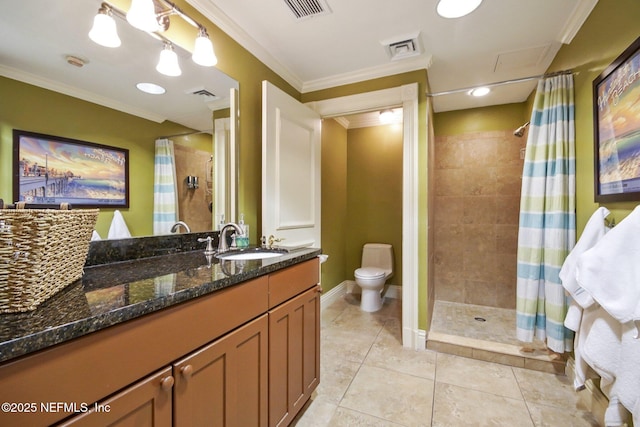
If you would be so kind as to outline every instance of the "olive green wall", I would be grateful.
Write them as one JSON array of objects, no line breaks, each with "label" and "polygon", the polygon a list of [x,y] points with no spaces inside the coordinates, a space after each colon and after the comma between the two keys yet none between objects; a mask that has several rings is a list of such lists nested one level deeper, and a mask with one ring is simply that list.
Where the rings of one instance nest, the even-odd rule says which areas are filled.
[{"label": "olive green wall", "polygon": [[436,137],[458,135],[467,133],[493,131],[510,129],[514,130],[529,120],[529,110],[526,109],[525,103],[517,103],[494,106],[438,113],[434,113],[434,131]]},{"label": "olive green wall", "polygon": [[321,269],[321,281],[324,292],[328,291],[344,281],[349,276],[346,267],[346,244],[347,216],[347,130],[333,119],[323,119],[322,124],[322,139],[321,162],[322,166],[321,181],[322,202],[321,211],[322,222],[321,227],[321,237],[323,252],[330,257]]},{"label": "olive green wall", "polygon": [[[152,234],[154,147],[154,140],[159,136],[185,132],[188,128],[169,122],[160,124],[54,92],[6,78],[0,76],[0,92],[3,98],[0,107],[0,197],[7,201],[13,201],[12,188],[13,137],[12,130],[17,129],[75,139],[129,149],[130,173],[130,209],[120,209],[132,234],[138,236]],[[101,208],[96,229],[101,236],[106,237],[113,214],[114,208]]]},{"label": "olive green wall", "polygon": [[347,227],[344,236],[346,248],[346,278],[354,281],[354,271],[361,266],[361,257],[363,245],[368,242],[379,243],[387,243],[393,245],[394,251],[395,273],[388,283],[396,285],[402,285],[402,189],[403,167],[402,155],[403,141],[402,124],[349,129],[347,134]]},{"label": "olive green wall", "polygon": [[[570,45],[562,46],[548,71],[557,71],[570,69],[577,73],[574,78],[575,92],[576,156],[576,195],[577,229],[580,234],[590,216],[600,205],[594,202],[594,149],[592,83],[595,78],[640,35],[640,3],[636,0],[600,0]],[[639,202],[601,204],[608,208],[617,222],[624,218]]]}]

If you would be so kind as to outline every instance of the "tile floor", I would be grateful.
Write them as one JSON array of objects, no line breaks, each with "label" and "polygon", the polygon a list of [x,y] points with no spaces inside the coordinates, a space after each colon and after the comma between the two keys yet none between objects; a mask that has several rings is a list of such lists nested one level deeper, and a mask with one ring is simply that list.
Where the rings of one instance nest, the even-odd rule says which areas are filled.
[{"label": "tile floor", "polygon": [[400,326],[401,300],[386,299],[383,309],[376,313],[360,312],[358,295],[347,294],[322,311],[321,382],[310,402],[293,424],[297,426],[552,426],[598,426],[593,417],[578,407],[578,398],[566,377],[537,371],[426,350],[416,351],[402,348]]}]

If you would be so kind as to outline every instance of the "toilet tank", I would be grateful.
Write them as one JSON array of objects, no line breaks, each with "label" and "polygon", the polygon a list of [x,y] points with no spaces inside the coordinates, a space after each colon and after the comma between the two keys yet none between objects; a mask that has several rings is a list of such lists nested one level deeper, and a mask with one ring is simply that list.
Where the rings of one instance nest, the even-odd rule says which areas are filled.
[{"label": "toilet tank", "polygon": [[366,243],[363,248],[361,267],[375,267],[384,270],[389,276],[393,273],[394,263],[393,247],[389,244],[377,243]]}]

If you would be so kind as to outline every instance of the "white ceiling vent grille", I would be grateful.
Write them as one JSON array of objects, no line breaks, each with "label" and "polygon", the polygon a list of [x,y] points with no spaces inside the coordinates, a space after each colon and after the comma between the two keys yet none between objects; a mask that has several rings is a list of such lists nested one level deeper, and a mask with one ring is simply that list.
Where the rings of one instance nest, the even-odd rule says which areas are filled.
[{"label": "white ceiling vent grille", "polygon": [[301,19],[330,14],[331,12],[330,8],[325,0],[284,0],[297,19]]},{"label": "white ceiling vent grille", "polygon": [[419,32],[416,33],[402,36],[386,40],[380,42],[385,49],[391,60],[398,60],[417,56],[422,53],[422,48],[419,35]]},{"label": "white ceiling vent grille", "polygon": [[193,95],[196,95],[202,97],[205,102],[216,100],[219,98],[218,96],[204,88],[196,88],[198,89],[193,89],[189,91],[186,92]]}]

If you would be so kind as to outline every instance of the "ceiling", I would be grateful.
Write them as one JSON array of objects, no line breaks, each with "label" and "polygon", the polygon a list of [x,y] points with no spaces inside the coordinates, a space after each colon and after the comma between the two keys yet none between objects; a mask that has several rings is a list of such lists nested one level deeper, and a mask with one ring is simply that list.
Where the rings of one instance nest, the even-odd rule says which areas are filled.
[{"label": "ceiling", "polygon": [[[436,12],[436,0],[186,0],[193,6],[302,93],[419,69],[427,69],[432,94],[540,75],[546,71],[563,43],[569,43],[596,4],[598,0],[485,0],[472,14],[456,19],[441,18]],[[482,98],[471,97],[464,91],[446,95],[434,96],[434,110],[438,112],[501,104],[523,102],[535,88],[537,82],[530,80],[525,82],[496,85],[490,94]],[[385,48],[387,43],[413,39],[418,49],[416,55],[392,59]],[[298,19],[286,3],[291,2],[318,2],[327,13]]]},{"label": "ceiling", "polygon": [[[115,17],[118,33],[123,45],[117,48],[108,48],[95,44],[87,36],[102,0],[69,0],[49,2],[44,9],[42,0],[20,0],[3,9],[0,20],[0,75],[59,92],[160,123],[169,120],[200,131],[209,131],[213,128],[212,111],[229,106],[230,87],[238,88],[238,82],[213,67],[201,67],[192,62],[189,52],[175,46],[183,74],[179,77],[167,77],[154,70],[164,43],[128,25],[123,19]],[[163,95],[150,95],[137,90],[134,85],[141,82],[151,82],[162,86],[168,91]],[[86,62],[82,67],[70,65],[66,59],[69,54]],[[202,89],[215,96],[202,95]],[[181,18],[173,15],[172,20]]]},{"label": "ceiling", "polygon": [[[543,74],[564,42],[569,43],[598,0],[486,0],[470,15],[456,19],[440,18],[435,11],[437,0],[320,0],[328,13],[297,20],[285,1],[316,1],[305,0],[185,0],[302,93],[420,69],[427,69],[432,94]],[[198,130],[211,129],[211,110],[228,106],[228,87],[239,87],[237,82],[216,69],[196,66],[186,51],[176,48],[184,74],[179,78],[164,77],[154,70],[162,44],[116,18],[122,46],[114,50],[96,45],[86,36],[102,0],[69,0],[53,2],[44,11],[41,0],[20,0],[3,9],[0,21],[0,75],[30,83],[158,122],[170,120]],[[535,87],[535,80],[495,86],[488,96],[481,98],[469,97],[465,91],[433,97],[436,112],[525,101]],[[411,39],[417,49],[414,55],[391,59],[385,44]],[[161,97],[145,94],[134,89],[135,84],[143,81],[157,83],[167,88],[167,93]],[[81,68],[68,64],[67,55],[77,56],[87,63]],[[213,93],[215,98],[191,94],[200,88]]]}]

